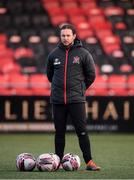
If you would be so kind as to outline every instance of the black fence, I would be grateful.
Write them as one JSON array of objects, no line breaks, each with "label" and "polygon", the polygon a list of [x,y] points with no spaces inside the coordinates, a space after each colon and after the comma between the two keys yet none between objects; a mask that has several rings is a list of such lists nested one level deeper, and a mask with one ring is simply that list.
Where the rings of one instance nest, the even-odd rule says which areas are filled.
[{"label": "black fence", "polygon": [[[27,96],[0,96],[0,132],[5,132],[14,131],[12,132],[21,131],[30,131],[34,132],[43,131],[43,132],[54,131],[51,109],[51,105],[49,102],[49,97],[39,96],[35,96],[31,97]],[[86,109],[87,113],[87,129],[90,131],[99,131],[129,132],[134,132],[134,97],[114,97],[87,97]],[[67,131],[75,131],[71,123],[71,119],[68,117],[68,122]]]}]

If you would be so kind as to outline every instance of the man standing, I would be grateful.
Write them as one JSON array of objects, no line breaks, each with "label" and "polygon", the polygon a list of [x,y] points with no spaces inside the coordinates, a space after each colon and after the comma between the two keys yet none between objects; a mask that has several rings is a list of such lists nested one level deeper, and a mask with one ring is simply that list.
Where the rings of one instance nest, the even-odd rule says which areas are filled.
[{"label": "man standing", "polygon": [[88,51],[82,47],[82,43],[76,36],[76,31],[73,25],[69,24],[64,24],[60,29],[60,37],[61,41],[55,49],[49,54],[47,62],[47,75],[48,79],[51,83],[51,96],[50,100],[52,104],[53,115],[54,119],[55,131],[55,152],[62,160],[63,154],[64,156],[65,138],[66,126],[68,115],[71,117],[76,132],[78,137],[80,147],[83,154],[83,157],[85,161],[87,170],[100,170],[100,167],[95,164],[92,159],[91,155],[91,151],[89,138],[86,129],[86,118],[85,103],[86,99],[85,94],[86,89],[94,82],[95,78],[95,66],[92,57]]}]

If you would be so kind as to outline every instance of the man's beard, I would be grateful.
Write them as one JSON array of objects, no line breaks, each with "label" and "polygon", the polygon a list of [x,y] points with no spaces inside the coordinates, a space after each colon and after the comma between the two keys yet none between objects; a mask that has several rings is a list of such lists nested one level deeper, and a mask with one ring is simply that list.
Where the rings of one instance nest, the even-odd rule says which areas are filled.
[{"label": "man's beard", "polygon": [[68,49],[75,43],[73,42],[69,43],[71,44],[65,45],[64,45],[66,49]]}]

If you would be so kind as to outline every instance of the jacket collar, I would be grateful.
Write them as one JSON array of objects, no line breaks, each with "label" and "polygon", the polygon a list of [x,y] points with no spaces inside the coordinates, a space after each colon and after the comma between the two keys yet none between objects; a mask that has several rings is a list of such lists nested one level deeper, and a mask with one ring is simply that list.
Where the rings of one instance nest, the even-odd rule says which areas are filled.
[{"label": "jacket collar", "polygon": [[[73,41],[75,42],[69,47],[69,49],[72,49],[78,47],[82,47],[83,46],[81,41],[77,38]],[[58,47],[64,50],[68,49],[67,47],[63,45],[64,44],[60,42],[58,45]]]}]

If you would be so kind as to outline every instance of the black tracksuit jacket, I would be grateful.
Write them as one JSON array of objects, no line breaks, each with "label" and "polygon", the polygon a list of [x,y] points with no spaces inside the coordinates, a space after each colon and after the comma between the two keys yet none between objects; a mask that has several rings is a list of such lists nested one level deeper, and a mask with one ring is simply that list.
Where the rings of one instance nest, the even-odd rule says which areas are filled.
[{"label": "black tracksuit jacket", "polygon": [[52,83],[51,88],[51,97],[50,99],[51,103],[56,104],[61,104],[76,103],[85,102],[86,98],[85,97],[85,90],[94,82],[95,78],[95,67],[93,59],[90,53],[84,48],[83,47],[81,41],[77,39],[75,39],[74,43],[68,50],[61,42],[49,55],[47,61],[47,74],[48,80]]}]

